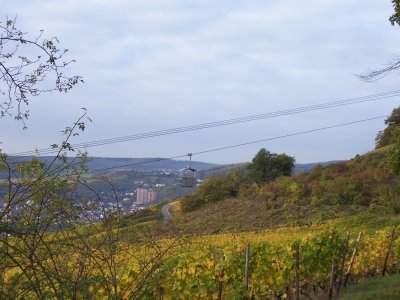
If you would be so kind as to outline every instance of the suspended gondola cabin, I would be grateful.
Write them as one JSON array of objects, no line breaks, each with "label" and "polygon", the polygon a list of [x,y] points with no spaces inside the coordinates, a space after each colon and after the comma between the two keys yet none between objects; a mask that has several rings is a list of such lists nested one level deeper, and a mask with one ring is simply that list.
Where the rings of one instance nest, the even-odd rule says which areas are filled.
[{"label": "suspended gondola cabin", "polygon": [[193,169],[191,166],[191,159],[192,155],[190,152],[188,155],[190,159],[189,167],[188,165],[185,169],[181,170],[181,177],[182,187],[188,187],[186,188],[194,187],[197,183],[197,170]]},{"label": "suspended gondola cabin", "polygon": [[196,185],[197,181],[197,170],[193,169],[194,168],[187,167],[181,171],[182,173],[181,177],[183,187],[193,187]]}]

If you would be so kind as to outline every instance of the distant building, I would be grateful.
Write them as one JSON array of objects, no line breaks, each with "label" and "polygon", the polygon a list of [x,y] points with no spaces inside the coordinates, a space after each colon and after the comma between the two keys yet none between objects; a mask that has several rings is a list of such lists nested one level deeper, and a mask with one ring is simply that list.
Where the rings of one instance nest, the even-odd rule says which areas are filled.
[{"label": "distant building", "polygon": [[153,191],[142,188],[137,188],[136,191],[136,204],[146,204],[155,201],[157,196],[157,193]]}]

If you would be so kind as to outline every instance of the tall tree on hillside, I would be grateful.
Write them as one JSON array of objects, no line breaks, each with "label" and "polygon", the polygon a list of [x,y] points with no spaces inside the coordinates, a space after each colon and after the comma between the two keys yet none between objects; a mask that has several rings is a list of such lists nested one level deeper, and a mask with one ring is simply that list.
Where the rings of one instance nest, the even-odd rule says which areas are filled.
[{"label": "tall tree on hillside", "polygon": [[393,174],[400,174],[400,107],[394,108],[391,114],[385,121],[387,127],[383,131],[379,131],[376,137],[376,148],[380,148],[386,146],[391,145],[391,146],[386,153],[386,165],[389,172]]},{"label": "tall tree on hillside", "polygon": [[392,148],[387,152],[386,159],[386,164],[390,173],[397,175],[400,175],[400,127],[398,127],[394,132],[393,137],[394,135],[394,143]]},{"label": "tall tree on hillside", "polygon": [[388,151],[386,155],[386,164],[388,169],[390,173],[400,175],[400,107],[393,109],[392,113],[385,121],[386,127],[383,132],[379,132],[377,137],[379,137],[382,143],[392,144],[392,147]]},{"label": "tall tree on hillside", "polygon": [[377,135],[375,140],[376,142],[376,148],[380,148],[386,146],[395,142],[396,136],[396,130],[400,128],[400,107],[393,109],[392,113],[391,114],[385,121],[385,125],[388,125],[387,126],[383,131],[379,131]]},{"label": "tall tree on hillside", "polygon": [[271,181],[281,176],[290,176],[292,173],[294,167],[295,161],[294,157],[289,156],[283,153],[282,154],[270,153],[267,149],[263,148],[258,152],[253,159],[251,165],[250,163],[248,167],[249,171],[249,176],[258,183]]},{"label": "tall tree on hillside", "polygon": [[400,0],[392,0],[392,1],[394,8],[394,12],[392,16],[390,16],[389,20],[393,26],[396,24],[400,26]]}]

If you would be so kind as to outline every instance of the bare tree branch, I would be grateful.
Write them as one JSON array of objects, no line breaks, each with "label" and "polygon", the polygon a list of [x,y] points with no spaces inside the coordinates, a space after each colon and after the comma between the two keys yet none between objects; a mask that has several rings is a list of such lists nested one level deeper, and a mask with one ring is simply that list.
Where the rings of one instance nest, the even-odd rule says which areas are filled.
[{"label": "bare tree branch", "polygon": [[26,127],[25,121],[29,118],[28,106],[31,98],[41,94],[54,91],[67,92],[77,84],[83,81],[81,76],[68,76],[64,75],[63,70],[75,60],[65,60],[64,57],[68,50],[59,48],[59,41],[57,37],[43,38],[43,30],[35,37],[28,37],[26,33],[20,30],[15,27],[16,22],[16,18],[12,20],[7,19],[5,23],[0,22],[0,118],[7,115],[23,122],[25,129]]},{"label": "bare tree branch", "polygon": [[400,68],[400,58],[395,58],[386,65],[388,66],[383,67],[383,68],[370,71],[367,72],[363,74],[357,75],[358,78],[366,82],[371,82],[379,80],[394,72],[398,71]]}]

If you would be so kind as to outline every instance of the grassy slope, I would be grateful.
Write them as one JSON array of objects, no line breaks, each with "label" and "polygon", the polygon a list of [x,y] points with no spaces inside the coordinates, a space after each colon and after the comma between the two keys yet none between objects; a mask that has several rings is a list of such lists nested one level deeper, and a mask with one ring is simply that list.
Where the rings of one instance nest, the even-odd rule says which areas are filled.
[{"label": "grassy slope", "polygon": [[348,300],[383,300],[400,299],[400,275],[394,275],[392,276],[362,280],[359,284],[351,286],[343,290],[343,292],[339,299]]},{"label": "grassy slope", "polygon": [[[177,212],[173,223],[166,228],[161,225],[158,229],[161,234],[180,228],[187,233],[196,234],[212,234],[226,232],[238,232],[271,229],[287,226],[299,226],[322,223],[331,220],[339,220],[351,227],[354,222],[366,224],[368,228],[375,229],[395,223],[399,223],[400,215],[393,212],[391,208],[385,207],[381,200],[374,201],[363,205],[352,203],[337,204],[333,205],[321,202],[316,205],[305,199],[301,205],[291,202],[281,203],[272,209],[261,196],[251,197],[234,198],[208,204],[207,206],[192,212],[186,213]],[[399,184],[399,178],[390,178],[384,171],[384,156],[386,149],[380,149],[355,158],[344,163],[325,167],[321,173],[325,181],[338,182],[338,187],[345,182],[363,181],[368,192],[375,192],[379,189],[381,184]],[[302,179],[303,183],[311,182],[318,179]],[[315,174],[309,174],[304,176],[315,176]],[[175,205],[175,209],[180,207]]]},{"label": "grassy slope", "polygon": [[366,209],[362,207],[353,206],[345,208],[324,206],[316,207],[298,207],[294,206],[272,210],[267,207],[265,203],[255,200],[228,199],[214,204],[206,208],[186,214],[177,213],[174,222],[168,226],[171,230],[177,227],[190,234],[212,234],[228,232],[236,232],[255,231],[279,228],[289,226],[305,226],[322,224],[329,220],[335,220],[341,224],[347,229],[353,226],[360,227],[364,225],[372,230],[393,224],[400,224],[400,217],[387,214],[384,209],[377,208],[371,209]]}]

